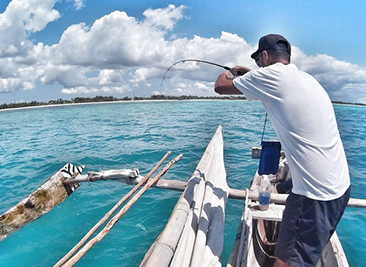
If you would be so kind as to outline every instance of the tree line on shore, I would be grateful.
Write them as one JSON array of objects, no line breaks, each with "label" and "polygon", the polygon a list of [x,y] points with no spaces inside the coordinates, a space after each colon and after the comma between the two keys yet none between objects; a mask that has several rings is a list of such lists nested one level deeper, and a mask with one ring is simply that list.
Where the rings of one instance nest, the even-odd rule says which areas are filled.
[{"label": "tree line on shore", "polygon": [[144,100],[192,100],[196,99],[213,100],[219,100],[224,99],[228,100],[230,99],[243,100],[247,99],[243,96],[223,96],[225,97],[219,96],[209,96],[211,97],[195,96],[190,95],[188,96],[184,95],[180,96],[154,95],[148,97],[135,97],[133,98],[129,97],[119,98],[111,96],[82,97],[77,97],[70,100],[59,99],[55,100],[51,100],[47,102],[40,102],[36,101],[26,102],[12,103],[8,104],[6,103],[0,105],[0,109],[18,108],[29,107],[44,106],[49,105],[72,104],[83,103],[106,102],[121,101]]},{"label": "tree line on shore", "polygon": [[[187,95],[177,96],[157,95],[153,95],[149,97],[135,97],[133,98],[129,97],[119,98],[111,96],[82,97],[77,97],[70,100],[59,99],[55,100],[51,100],[47,102],[40,102],[36,101],[26,102],[12,103],[8,104],[6,103],[0,105],[0,109],[18,108],[29,107],[41,106],[52,105],[69,104],[103,102],[123,101],[142,100],[192,100],[196,99],[211,100],[243,100],[247,99],[243,96],[197,96]],[[366,104],[360,103],[353,103],[337,101],[333,101],[334,104],[342,104],[355,105],[366,106]]]}]

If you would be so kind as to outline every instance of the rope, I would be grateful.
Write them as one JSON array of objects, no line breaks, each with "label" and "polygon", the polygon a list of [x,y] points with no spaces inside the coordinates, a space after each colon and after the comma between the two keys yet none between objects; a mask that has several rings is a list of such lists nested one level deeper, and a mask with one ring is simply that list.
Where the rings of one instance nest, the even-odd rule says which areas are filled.
[{"label": "rope", "polygon": [[265,118],[263,130],[262,135],[261,142],[262,144],[264,136],[266,125],[268,114],[269,113],[266,113]]}]

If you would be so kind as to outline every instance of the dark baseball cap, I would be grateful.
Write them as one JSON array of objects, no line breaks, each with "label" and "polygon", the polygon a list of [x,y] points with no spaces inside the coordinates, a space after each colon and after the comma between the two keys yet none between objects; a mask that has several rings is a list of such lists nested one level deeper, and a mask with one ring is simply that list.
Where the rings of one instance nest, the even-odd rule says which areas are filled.
[{"label": "dark baseball cap", "polygon": [[270,34],[260,38],[258,50],[251,55],[251,58],[256,59],[260,53],[264,50],[280,50],[286,52],[290,55],[291,55],[291,46],[289,42],[282,36],[277,34]]}]

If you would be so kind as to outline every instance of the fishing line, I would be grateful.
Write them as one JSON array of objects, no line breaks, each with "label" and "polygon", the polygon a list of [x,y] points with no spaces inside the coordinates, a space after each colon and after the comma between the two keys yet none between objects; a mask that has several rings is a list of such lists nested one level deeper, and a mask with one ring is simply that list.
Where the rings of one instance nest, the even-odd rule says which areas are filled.
[{"label": "fishing line", "polygon": [[165,79],[167,74],[171,68],[177,64],[181,63],[190,62],[198,62],[195,64],[200,65],[198,64],[203,63],[213,65],[218,67],[223,68],[226,70],[230,71],[231,69],[231,68],[226,66],[211,62],[205,60],[189,59],[183,59],[185,60],[180,60],[171,65],[167,70],[164,75],[161,82],[161,87]]}]

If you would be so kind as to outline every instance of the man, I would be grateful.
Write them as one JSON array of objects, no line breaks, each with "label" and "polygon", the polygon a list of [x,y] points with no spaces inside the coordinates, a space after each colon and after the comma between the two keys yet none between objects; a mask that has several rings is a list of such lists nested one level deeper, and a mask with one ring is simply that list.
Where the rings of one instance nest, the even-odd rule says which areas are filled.
[{"label": "man", "polygon": [[[330,238],[342,216],[350,195],[350,181],[347,162],[343,146],[339,134],[332,104],[326,92],[318,82],[310,75],[297,69],[294,64],[290,64],[291,46],[285,38],[276,34],[269,34],[259,40],[258,50],[251,55],[260,68],[253,70],[240,66],[236,66],[231,70],[220,75],[215,84],[215,92],[222,94],[244,94],[248,100],[258,99],[262,102],[266,110],[284,150],[286,155],[292,176],[293,188],[287,200],[275,253],[276,259],[275,267],[286,266],[315,266],[323,249]],[[246,73],[240,77],[236,75]]]}]

